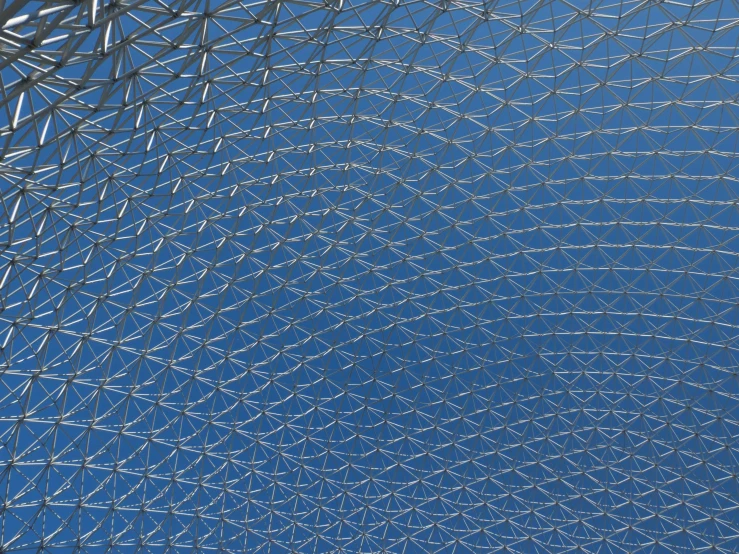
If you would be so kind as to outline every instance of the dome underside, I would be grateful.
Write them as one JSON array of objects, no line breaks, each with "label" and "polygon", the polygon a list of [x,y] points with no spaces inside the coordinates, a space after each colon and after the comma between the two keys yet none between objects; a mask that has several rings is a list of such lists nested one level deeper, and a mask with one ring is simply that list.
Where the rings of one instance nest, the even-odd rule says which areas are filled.
[{"label": "dome underside", "polygon": [[1,552],[547,552],[735,552],[739,547],[739,342],[739,242],[737,4],[730,2],[354,2],[120,1],[49,2],[6,0],[0,16],[0,506]]}]

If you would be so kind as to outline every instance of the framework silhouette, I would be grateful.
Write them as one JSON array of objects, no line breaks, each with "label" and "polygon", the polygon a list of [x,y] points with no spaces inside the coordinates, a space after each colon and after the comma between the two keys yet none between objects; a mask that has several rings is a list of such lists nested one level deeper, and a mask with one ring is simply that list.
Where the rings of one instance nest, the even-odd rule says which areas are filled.
[{"label": "framework silhouette", "polygon": [[739,549],[738,256],[739,252],[738,69],[739,4],[734,1],[475,1],[277,0],[250,4],[234,0],[0,0],[0,218],[0,552],[152,552],[735,552]]}]

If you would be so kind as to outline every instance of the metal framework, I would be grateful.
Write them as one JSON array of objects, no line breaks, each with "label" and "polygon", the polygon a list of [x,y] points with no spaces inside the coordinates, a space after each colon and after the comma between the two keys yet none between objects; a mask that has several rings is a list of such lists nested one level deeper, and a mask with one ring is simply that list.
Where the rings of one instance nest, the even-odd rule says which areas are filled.
[{"label": "metal framework", "polygon": [[735,1],[432,0],[274,0],[254,3],[232,0],[0,0],[0,553],[23,552],[486,553],[499,552],[736,552],[739,548],[739,362],[739,258],[738,70],[739,4]]}]

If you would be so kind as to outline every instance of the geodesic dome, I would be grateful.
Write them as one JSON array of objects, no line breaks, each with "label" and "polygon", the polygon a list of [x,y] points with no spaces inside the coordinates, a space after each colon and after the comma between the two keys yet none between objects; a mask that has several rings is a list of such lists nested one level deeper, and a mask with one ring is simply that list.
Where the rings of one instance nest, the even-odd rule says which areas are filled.
[{"label": "geodesic dome", "polygon": [[438,553],[537,552],[734,552],[739,548],[738,257],[739,251],[737,57],[739,6],[733,1],[388,1],[84,0],[0,2],[0,552],[73,552]]}]

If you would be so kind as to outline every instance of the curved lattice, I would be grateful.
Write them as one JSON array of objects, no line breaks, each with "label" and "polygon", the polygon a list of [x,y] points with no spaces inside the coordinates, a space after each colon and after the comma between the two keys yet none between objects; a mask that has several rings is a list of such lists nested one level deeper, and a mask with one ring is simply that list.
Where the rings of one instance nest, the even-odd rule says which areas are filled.
[{"label": "curved lattice", "polygon": [[0,0],[0,551],[59,552],[639,552],[736,552],[739,547],[739,363],[739,171],[737,154],[739,5],[734,1],[415,1],[57,0]]}]

